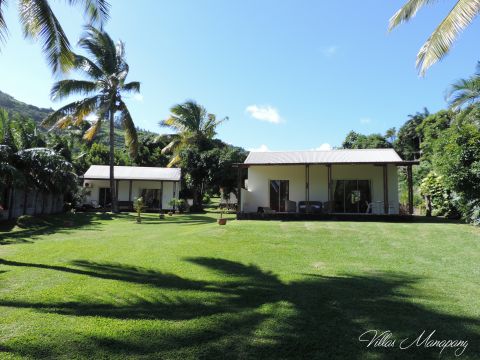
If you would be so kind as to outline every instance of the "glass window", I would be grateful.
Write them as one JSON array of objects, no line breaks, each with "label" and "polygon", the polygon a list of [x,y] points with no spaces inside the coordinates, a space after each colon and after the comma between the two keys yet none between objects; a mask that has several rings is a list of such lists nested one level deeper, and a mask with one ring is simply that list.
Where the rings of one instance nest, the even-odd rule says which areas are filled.
[{"label": "glass window", "polygon": [[270,208],[278,212],[286,212],[286,201],[289,200],[289,180],[270,180]]}]

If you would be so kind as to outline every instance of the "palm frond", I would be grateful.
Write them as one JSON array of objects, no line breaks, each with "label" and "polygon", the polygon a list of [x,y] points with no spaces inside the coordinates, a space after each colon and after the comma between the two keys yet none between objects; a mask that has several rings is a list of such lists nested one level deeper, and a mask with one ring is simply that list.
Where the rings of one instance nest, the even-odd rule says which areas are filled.
[{"label": "palm frond", "polygon": [[174,166],[178,164],[181,160],[181,158],[179,154],[178,154],[174,156],[173,156],[169,163],[168,162],[167,167],[169,167],[169,168]]},{"label": "palm frond", "polygon": [[61,118],[56,122],[52,128],[63,129],[65,129],[69,127],[72,123],[73,117],[70,115],[68,115]]},{"label": "palm frond", "polygon": [[94,27],[89,25],[85,27],[85,33],[77,44],[84,49],[95,58],[95,61],[104,72],[110,75],[116,73],[117,69],[116,48],[115,44],[108,34],[105,31],[97,29]]},{"label": "palm frond", "polygon": [[52,100],[56,101],[72,95],[79,95],[77,94],[88,96],[97,89],[97,84],[93,82],[89,81],[75,80],[68,79],[59,81],[53,85],[50,94]]},{"label": "palm frond", "polygon": [[93,80],[97,80],[103,77],[103,72],[98,66],[98,65],[89,59],[83,56],[75,54],[75,67],[76,69],[81,71],[88,76]]},{"label": "palm frond", "polygon": [[49,5],[47,0],[19,0],[19,13],[21,22],[23,27],[24,36],[29,37],[34,39],[41,38],[42,42],[42,48],[47,57],[48,62],[53,71],[56,72],[59,70],[65,71],[71,68],[74,62],[74,57],[71,51],[70,44],[67,37]]},{"label": "palm frond", "polygon": [[422,7],[428,4],[438,1],[439,0],[409,0],[390,18],[389,23],[389,31],[393,30],[396,27],[402,23],[406,22],[413,18]]},{"label": "palm frond", "polygon": [[100,130],[103,118],[99,117],[95,122],[94,121],[88,130],[84,133],[83,139],[90,142],[90,140],[91,142],[98,132]]},{"label": "palm frond", "polygon": [[462,79],[453,84],[447,94],[447,99],[449,103],[450,108],[454,110],[458,110],[464,107],[468,107],[477,103],[480,99],[480,77],[475,75],[469,79]]},{"label": "palm frond", "polygon": [[136,129],[133,120],[127,107],[125,103],[121,101],[119,106],[120,114],[120,118],[122,122],[123,127],[125,131],[125,143],[129,150],[131,158],[133,158],[137,155],[138,149],[138,139]]},{"label": "palm frond", "polygon": [[8,34],[7,25],[5,21],[3,10],[6,5],[6,0],[0,0],[0,45],[5,42],[6,38]]},{"label": "palm frond", "polygon": [[111,75],[117,72],[116,45],[109,35],[104,31],[89,25],[85,26],[85,33],[77,44],[95,57],[96,62],[105,73]]},{"label": "palm frond", "polygon": [[97,24],[102,26],[104,22],[108,20],[109,16],[110,5],[108,1],[104,0],[67,0],[71,5],[75,5],[82,2],[86,15],[88,16],[89,20],[92,24]]},{"label": "palm frond", "polygon": [[128,83],[123,85],[122,90],[128,92],[139,93],[140,91],[140,82],[130,82]]},{"label": "palm frond", "polygon": [[86,116],[94,112],[96,108],[101,102],[101,96],[93,96],[85,99],[73,102],[62,107],[54,112],[48,116],[42,121],[42,125],[50,126],[58,121],[62,118],[69,115],[73,116],[73,120],[76,125],[82,122]]},{"label": "palm frond", "polygon": [[164,127],[168,127],[179,132],[187,131],[187,127],[184,122],[182,118],[177,116],[170,116],[170,117],[166,119],[159,122],[159,126]]},{"label": "palm frond", "polygon": [[171,153],[173,150],[180,142],[179,138],[174,138],[171,142],[164,147],[161,151],[162,154]]},{"label": "palm frond", "polygon": [[422,47],[417,56],[417,61],[416,65],[419,70],[419,73],[423,76],[428,68],[445,56],[448,52],[461,31],[467,27],[480,12],[480,0],[458,0],[446,18],[444,19]]}]

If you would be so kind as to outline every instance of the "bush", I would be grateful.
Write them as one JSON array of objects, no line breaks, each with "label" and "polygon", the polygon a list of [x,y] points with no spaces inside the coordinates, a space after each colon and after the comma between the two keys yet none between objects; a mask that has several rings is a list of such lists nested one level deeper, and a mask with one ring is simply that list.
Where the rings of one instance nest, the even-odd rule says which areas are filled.
[{"label": "bush", "polygon": [[186,201],[182,199],[178,199],[174,198],[175,199],[170,200],[169,205],[171,206],[180,212],[182,212],[186,211],[187,207],[187,205]]},{"label": "bush", "polygon": [[16,223],[18,227],[22,228],[26,228],[38,226],[43,222],[43,220],[39,218],[29,215],[23,215],[18,218],[17,217]]},{"label": "bush", "polygon": [[137,215],[137,222],[140,223],[141,221],[141,214],[145,208],[143,197],[135,198],[135,199],[133,203],[134,210],[136,211]]},{"label": "bush", "polygon": [[206,204],[210,204],[211,200],[211,196],[208,194],[204,194],[203,196],[202,203],[208,205]]}]

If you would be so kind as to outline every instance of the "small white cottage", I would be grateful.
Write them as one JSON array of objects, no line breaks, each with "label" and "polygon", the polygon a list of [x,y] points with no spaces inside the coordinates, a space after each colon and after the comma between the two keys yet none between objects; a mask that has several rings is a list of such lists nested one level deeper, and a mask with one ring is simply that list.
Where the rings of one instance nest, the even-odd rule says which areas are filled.
[{"label": "small white cottage", "polygon": [[315,213],[360,214],[383,214],[396,215],[400,213],[397,167],[402,166],[406,167],[408,176],[409,213],[413,212],[412,202],[413,198],[412,185],[412,165],[418,164],[418,161],[403,161],[393,149],[344,149],[340,150],[314,151],[251,152],[243,164],[238,164],[239,172],[239,185],[242,189],[240,194],[239,213]]},{"label": "small white cottage", "polygon": [[[172,199],[177,198],[180,190],[181,170],[177,168],[144,167],[126,166],[114,166],[114,175],[118,197],[119,209],[131,209],[133,200],[138,197],[143,197],[147,209],[152,210],[156,210],[163,209],[168,210],[173,208],[169,204]],[[109,178],[109,166],[103,165],[92,165],[83,176],[83,186],[86,192],[85,205],[102,206],[110,204],[111,200],[111,196]]]}]

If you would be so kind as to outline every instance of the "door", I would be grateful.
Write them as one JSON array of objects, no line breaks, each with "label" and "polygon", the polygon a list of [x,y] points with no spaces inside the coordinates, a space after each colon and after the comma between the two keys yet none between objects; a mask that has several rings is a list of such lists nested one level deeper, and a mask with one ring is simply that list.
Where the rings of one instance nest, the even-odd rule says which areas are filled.
[{"label": "door", "polygon": [[368,205],[371,201],[371,195],[370,180],[335,180],[334,201],[334,212],[353,213],[365,213],[367,209]]},{"label": "door", "polygon": [[161,197],[162,199],[161,193],[162,195],[161,189],[142,189],[141,194],[142,197],[144,201],[145,206],[149,209],[160,209],[161,207]]},{"label": "door", "polygon": [[286,202],[289,198],[289,180],[270,180],[270,208],[278,212],[286,212]]},{"label": "door", "polygon": [[99,205],[103,206],[103,207],[112,205],[111,204],[111,193],[110,188],[100,188],[99,191]]}]

